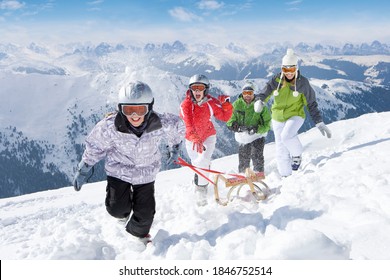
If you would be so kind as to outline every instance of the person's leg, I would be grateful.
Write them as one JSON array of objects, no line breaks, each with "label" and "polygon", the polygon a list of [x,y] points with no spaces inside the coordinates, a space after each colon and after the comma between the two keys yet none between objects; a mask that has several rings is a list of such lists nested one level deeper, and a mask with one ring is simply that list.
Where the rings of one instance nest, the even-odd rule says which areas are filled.
[{"label": "person's leg", "polygon": [[[191,163],[191,164],[195,165],[196,161],[199,156],[199,153],[195,150],[193,148],[193,142],[189,141],[190,140],[185,140],[185,142],[187,153],[190,159]],[[198,182],[198,179],[199,177],[197,173],[194,173],[193,183],[194,182],[197,186]]]},{"label": "person's leg", "polygon": [[246,168],[250,167],[251,151],[251,143],[247,143],[249,144],[239,144],[238,155],[239,163],[238,167],[238,171],[241,173],[244,173],[246,169]]},{"label": "person's leg", "polygon": [[250,144],[251,146],[251,156],[253,164],[253,170],[256,172],[264,172],[264,151],[265,139],[266,138],[262,137],[258,139],[257,139]]},{"label": "person's leg", "polygon": [[112,216],[119,219],[124,218],[129,216],[132,210],[132,197],[131,184],[123,181],[115,177],[107,176],[107,182],[105,203],[107,212]]},{"label": "person's leg", "polygon": [[[209,137],[205,140],[203,144],[205,148],[205,150],[201,153],[196,153],[197,155],[193,160],[191,157],[192,164],[198,167],[203,168],[210,168],[210,166],[212,155],[215,149],[216,140],[216,136],[214,135]],[[207,185],[208,185],[209,181],[201,176],[198,176],[198,185],[202,186]],[[206,172],[202,172],[207,176],[210,175]]]},{"label": "person's leg", "polygon": [[[215,148],[216,140],[216,136],[214,135],[207,138],[203,143],[205,150],[201,153],[194,152],[192,148],[192,142],[186,140],[186,145],[189,156],[193,165],[200,168],[210,168],[211,158]],[[195,187],[195,193],[198,206],[203,206],[207,204],[207,190],[209,182],[207,179],[202,176],[195,173],[193,182]],[[204,171],[200,171],[208,178],[209,173]]]},{"label": "person's leg", "polygon": [[280,176],[284,177],[288,176],[292,174],[291,161],[290,155],[288,150],[284,145],[284,144],[281,139],[281,135],[285,125],[285,122],[280,122],[273,120],[272,121],[272,125],[275,138],[276,156],[278,172],[279,172]]},{"label": "person's leg", "polygon": [[154,182],[138,185],[133,185],[133,213],[129,221],[126,226],[126,230],[131,234],[137,237],[141,238],[146,236],[149,232],[152,225],[155,213],[156,204],[155,200],[154,189]]},{"label": "person's leg", "polygon": [[298,137],[298,132],[300,128],[303,124],[304,123],[304,119],[296,116],[297,117],[292,117],[288,120],[286,121],[280,136],[282,142],[289,152],[291,157],[300,156],[301,156],[303,149],[302,145]]}]

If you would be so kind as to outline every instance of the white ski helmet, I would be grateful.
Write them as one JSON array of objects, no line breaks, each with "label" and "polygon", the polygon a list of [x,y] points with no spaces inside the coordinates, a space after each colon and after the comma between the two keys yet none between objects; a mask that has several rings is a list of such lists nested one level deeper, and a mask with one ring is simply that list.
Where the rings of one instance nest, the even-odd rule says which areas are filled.
[{"label": "white ski helmet", "polygon": [[189,86],[191,86],[193,84],[200,83],[205,85],[206,87],[206,89],[208,89],[210,85],[209,79],[204,75],[200,74],[196,74],[191,77],[189,81]]},{"label": "white ski helmet", "polygon": [[118,98],[118,105],[121,104],[146,104],[153,105],[154,101],[153,94],[151,88],[145,83],[138,81],[133,81],[135,82],[130,82],[121,87],[119,91]]}]

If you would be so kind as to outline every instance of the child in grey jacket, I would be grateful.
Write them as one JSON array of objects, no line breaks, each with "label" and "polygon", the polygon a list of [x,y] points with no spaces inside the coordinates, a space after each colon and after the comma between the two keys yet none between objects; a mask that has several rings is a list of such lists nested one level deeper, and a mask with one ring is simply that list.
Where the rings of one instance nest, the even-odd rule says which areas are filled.
[{"label": "child in grey jacket", "polygon": [[184,138],[185,128],[179,117],[171,114],[160,114],[153,111],[154,100],[152,91],[148,85],[142,82],[137,81],[126,84],[119,90],[118,111],[106,117],[96,125],[86,139],[86,147],[76,173],[73,183],[75,190],[79,191],[86,180],[87,174],[94,165],[101,160],[105,158],[105,169],[107,176],[107,183],[105,205],[109,214],[116,218],[121,219],[129,217],[126,227],[127,231],[134,236],[142,239],[148,236],[154,217],[155,209],[154,185],[156,176],[160,169],[162,157],[159,150],[160,144],[163,138],[167,139],[170,155],[168,165],[179,157],[181,143]]}]

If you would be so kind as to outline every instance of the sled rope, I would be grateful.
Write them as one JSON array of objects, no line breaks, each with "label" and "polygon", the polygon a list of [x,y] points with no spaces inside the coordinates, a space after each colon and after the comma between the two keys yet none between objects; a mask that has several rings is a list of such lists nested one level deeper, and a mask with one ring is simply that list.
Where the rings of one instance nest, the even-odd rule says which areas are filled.
[{"label": "sled rope", "polygon": [[214,185],[216,184],[211,180],[204,174],[197,169],[199,169],[205,171],[207,171],[207,169],[205,169],[198,167],[192,165],[188,163],[181,158],[179,156],[178,161],[176,161],[177,164],[188,167],[196,173],[201,176],[209,182]]},{"label": "sled rope", "polygon": [[[176,163],[183,166],[189,167],[196,172],[200,175],[202,175],[198,173],[200,171],[195,171],[193,168],[197,169],[211,173],[217,174],[226,175],[242,179],[246,178],[244,177],[246,176],[238,174],[234,174],[226,173],[210,169],[198,167],[193,165],[189,163],[188,163],[181,158],[179,157],[177,162]],[[205,176],[204,174],[203,177]]]}]

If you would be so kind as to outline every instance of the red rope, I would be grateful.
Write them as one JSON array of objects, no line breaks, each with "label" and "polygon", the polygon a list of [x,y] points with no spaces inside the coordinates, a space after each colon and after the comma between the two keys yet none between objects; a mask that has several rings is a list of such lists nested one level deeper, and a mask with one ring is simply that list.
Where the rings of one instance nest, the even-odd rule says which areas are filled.
[{"label": "red rope", "polygon": [[[218,174],[224,174],[238,178],[242,179],[247,177],[239,174],[231,174],[218,171],[204,168],[197,167],[188,163],[181,158],[179,156],[178,161],[176,161],[177,164],[191,168],[192,170],[200,175],[205,178],[206,178],[206,176],[198,171],[197,169],[208,172]],[[209,181],[210,181],[208,178],[206,179]]]},{"label": "red rope", "polygon": [[178,157],[178,161],[176,163],[180,165],[189,167],[191,169],[196,173],[203,177],[204,178],[212,184],[215,185],[215,184],[212,180],[211,181],[208,177],[198,170],[196,169],[199,167],[196,167],[184,161],[183,159],[179,158]]}]

